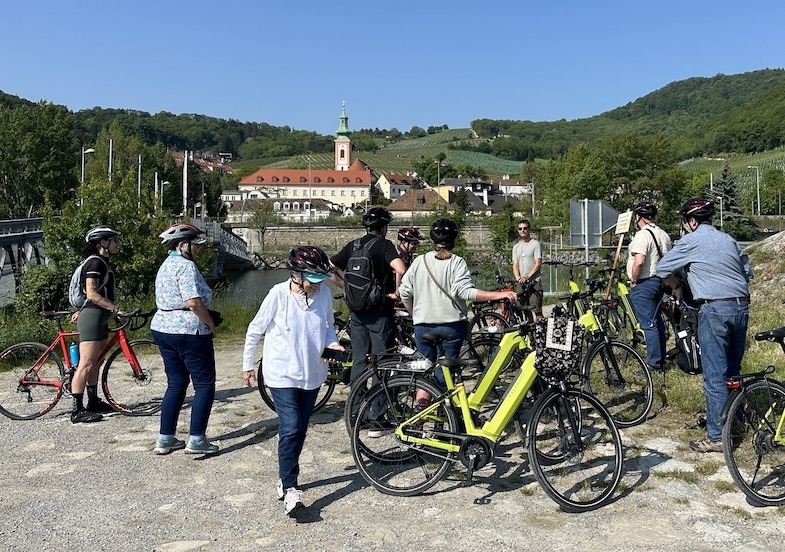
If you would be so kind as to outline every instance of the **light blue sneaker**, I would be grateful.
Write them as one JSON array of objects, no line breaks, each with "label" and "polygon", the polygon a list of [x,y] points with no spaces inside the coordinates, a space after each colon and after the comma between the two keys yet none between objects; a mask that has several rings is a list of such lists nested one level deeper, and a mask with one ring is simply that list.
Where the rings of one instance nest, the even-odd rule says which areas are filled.
[{"label": "light blue sneaker", "polygon": [[213,454],[219,452],[219,446],[210,443],[206,437],[199,440],[195,440],[190,437],[185,447],[185,452],[192,454]]},{"label": "light blue sneaker", "polygon": [[186,444],[184,440],[180,440],[173,436],[162,439],[160,436],[156,441],[153,451],[156,455],[165,455],[177,450],[185,448]]}]

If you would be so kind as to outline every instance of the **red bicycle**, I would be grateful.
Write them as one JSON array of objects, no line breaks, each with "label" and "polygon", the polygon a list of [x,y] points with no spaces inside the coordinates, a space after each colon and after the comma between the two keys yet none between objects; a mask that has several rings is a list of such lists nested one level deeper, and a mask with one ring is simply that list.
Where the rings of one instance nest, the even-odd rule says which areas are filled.
[{"label": "red bicycle", "polygon": [[[40,314],[47,319],[56,321],[58,328],[57,335],[49,346],[40,343],[28,342],[16,344],[0,353],[0,412],[13,420],[27,420],[37,418],[52,410],[64,393],[70,394],[70,383],[75,370],[68,353],[68,341],[79,337],[76,331],[63,331],[62,320],[73,313],[66,311],[45,311]],[[98,360],[99,365],[108,357],[102,370],[101,383],[106,400],[114,409],[126,415],[149,415],[159,411],[167,385],[163,361],[156,342],[146,339],[129,341],[125,330],[135,331],[143,327],[156,310],[141,314],[138,308],[117,319],[120,325],[110,330],[111,336]]]}]

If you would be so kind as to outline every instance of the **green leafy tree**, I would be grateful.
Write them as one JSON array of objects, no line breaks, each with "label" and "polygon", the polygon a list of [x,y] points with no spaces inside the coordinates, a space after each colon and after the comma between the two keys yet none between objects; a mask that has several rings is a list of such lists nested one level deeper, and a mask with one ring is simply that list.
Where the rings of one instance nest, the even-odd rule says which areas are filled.
[{"label": "green leafy tree", "polygon": [[505,202],[500,212],[489,219],[488,224],[492,232],[492,244],[494,253],[504,255],[508,252],[511,242],[515,239],[516,235],[517,219],[515,215],[515,208],[511,202]]},{"label": "green leafy tree", "polygon": [[277,215],[269,201],[259,201],[255,206],[252,214],[248,221],[249,228],[257,232],[261,246],[261,253],[264,253],[266,231],[271,225],[280,223],[280,217]]}]

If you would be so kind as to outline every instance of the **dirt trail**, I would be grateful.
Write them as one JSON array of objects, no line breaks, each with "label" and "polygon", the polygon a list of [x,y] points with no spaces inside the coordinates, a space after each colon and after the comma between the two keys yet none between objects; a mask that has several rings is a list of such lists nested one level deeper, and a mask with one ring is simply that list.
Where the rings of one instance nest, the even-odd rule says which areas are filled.
[{"label": "dirt trail", "polygon": [[[623,431],[626,454],[623,487],[609,506],[586,514],[565,514],[539,489],[515,433],[498,446],[496,459],[477,472],[473,486],[463,487],[457,478],[446,479],[424,496],[398,498],[381,494],[363,481],[354,467],[342,417],[342,394],[314,418],[303,453],[301,481],[308,508],[298,523],[286,517],[275,497],[277,418],[262,402],[256,390],[240,388],[241,344],[218,345],[218,393],[208,433],[222,448],[215,457],[196,457],[177,452],[161,458],[151,454],[159,418],[134,418],[115,415],[98,424],[73,426],[67,416],[68,400],[42,419],[24,423],[0,418],[5,454],[0,469],[0,549],[19,551],[61,550],[162,551],[211,550],[478,550],[690,550],[784,550],[782,511],[751,507],[733,485],[721,454],[697,455],[683,445],[700,432],[684,429],[684,415],[666,411],[640,427]],[[190,410],[182,412],[179,428],[185,433]]]}]

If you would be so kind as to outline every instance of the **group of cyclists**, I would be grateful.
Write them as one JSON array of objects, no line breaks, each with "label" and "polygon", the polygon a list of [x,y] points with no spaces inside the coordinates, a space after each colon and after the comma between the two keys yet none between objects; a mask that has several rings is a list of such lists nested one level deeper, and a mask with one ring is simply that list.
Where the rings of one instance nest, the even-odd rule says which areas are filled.
[{"label": "group of cyclists", "polygon": [[[319,389],[325,381],[332,351],[343,352],[334,329],[332,292],[323,284],[328,280],[342,289],[346,284],[343,274],[356,250],[367,245],[368,257],[383,294],[378,303],[349,310],[353,354],[352,379],[361,374],[366,355],[382,353],[395,347],[395,305],[401,305],[412,315],[417,350],[433,362],[438,351],[424,335],[435,332],[451,334],[441,345],[443,354],[457,357],[466,332],[467,301],[520,300],[516,291],[488,291],[476,288],[465,260],[453,252],[459,232],[456,222],[444,217],[433,222],[428,233],[434,249],[416,256],[415,252],[425,236],[414,226],[398,230],[398,247],[386,238],[392,216],[385,208],[370,208],[361,219],[366,234],[349,242],[331,259],[320,247],[304,245],[292,248],[287,255],[288,278],[269,290],[247,330],[243,358],[243,384],[254,386],[255,350],[264,335],[263,374],[279,417],[277,498],[283,501],[285,514],[293,516],[304,507],[299,481],[299,459]],[[684,270],[695,301],[700,305],[699,330],[707,405],[707,437],[689,444],[700,453],[721,450],[719,415],[726,396],[725,379],[740,372],[749,309],[750,262],[733,239],[710,224],[714,211],[711,201],[695,197],[680,209],[682,238],[673,245],[665,232],[656,225],[657,206],[644,200],[633,208],[637,232],[630,245],[628,268],[633,306],[646,338],[648,365],[661,371],[664,360],[664,331],[658,311],[666,284],[676,298],[681,298],[677,272]],[[206,239],[202,230],[188,223],[175,223],[159,236],[169,251],[156,276],[155,292],[157,311],[150,328],[163,356],[168,385],[163,401],[160,430],[153,452],[164,455],[181,448],[190,453],[209,454],[219,451],[205,436],[215,391],[214,323],[207,309],[213,296],[193,260]],[[71,387],[75,405],[70,419],[75,423],[98,421],[111,408],[98,398],[95,360],[107,336],[109,316],[121,313],[115,303],[116,283],[109,260],[119,247],[120,234],[109,226],[99,226],[87,232],[85,254],[97,257],[84,265],[80,279],[88,301],[75,317],[80,334],[80,362]],[[512,268],[515,279],[531,288],[529,300],[537,317],[542,317],[541,246],[531,235],[531,222],[522,219],[518,224],[519,240],[513,248]],[[176,437],[177,420],[189,381],[195,384],[188,441]],[[425,394],[417,397],[418,404],[427,405],[431,398]]]}]

